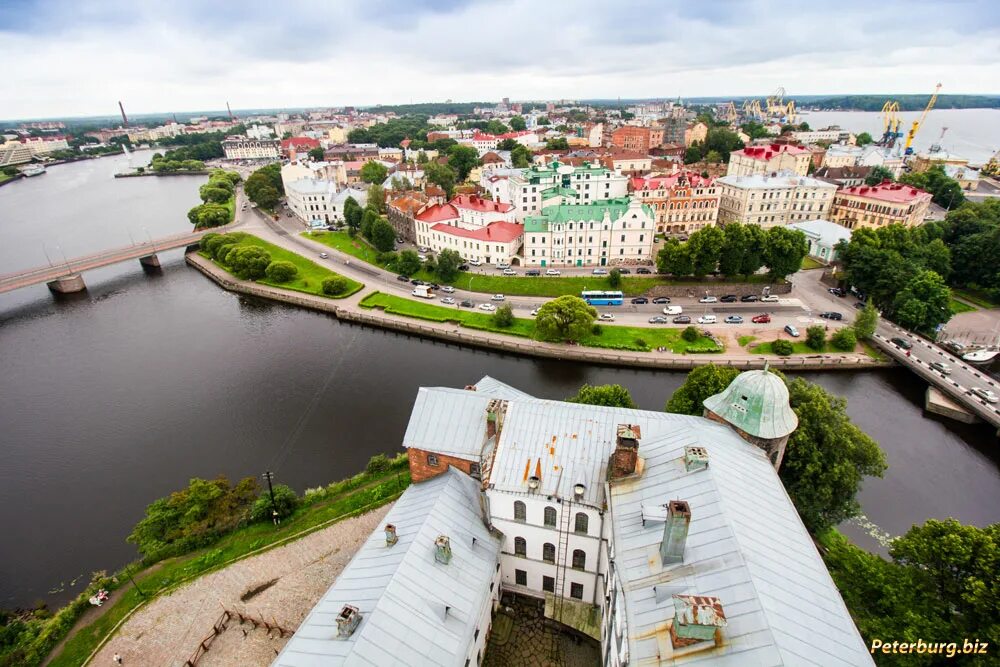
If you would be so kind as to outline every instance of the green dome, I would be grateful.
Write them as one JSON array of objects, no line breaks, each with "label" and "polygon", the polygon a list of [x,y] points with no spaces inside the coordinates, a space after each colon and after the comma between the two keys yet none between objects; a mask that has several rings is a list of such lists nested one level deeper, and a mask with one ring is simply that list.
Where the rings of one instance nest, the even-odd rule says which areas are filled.
[{"label": "green dome", "polygon": [[735,427],[753,436],[765,439],[775,439],[789,435],[798,426],[798,420],[789,403],[789,393],[783,381],[777,376],[765,370],[751,370],[739,374],[724,391],[705,399],[703,406]]}]

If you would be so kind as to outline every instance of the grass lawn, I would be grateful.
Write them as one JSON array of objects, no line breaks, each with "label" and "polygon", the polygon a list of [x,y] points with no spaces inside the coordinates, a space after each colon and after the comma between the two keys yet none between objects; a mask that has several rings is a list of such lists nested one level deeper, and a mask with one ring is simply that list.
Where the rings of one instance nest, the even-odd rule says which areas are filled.
[{"label": "grass lawn", "polygon": [[962,289],[952,288],[953,295],[982,308],[993,308],[1000,307],[1000,303],[993,300],[983,291],[966,288]]},{"label": "grass lawn", "polygon": [[752,335],[744,335],[738,337],[738,343],[741,347],[745,347],[752,342],[758,338]]},{"label": "grass lawn", "polygon": [[950,309],[953,315],[965,312],[972,312],[977,310],[977,308],[954,298],[950,298]]},{"label": "grass lawn", "polygon": [[803,258],[800,269],[803,270],[808,270],[822,268],[826,266],[814,258],[807,255]]},{"label": "grass lawn", "polygon": [[[258,283],[331,298],[343,298],[351,295],[364,288],[361,283],[348,279],[348,288],[346,292],[332,296],[322,293],[322,280],[341,275],[317,264],[297,253],[282,248],[250,234],[244,234],[240,242],[240,246],[257,246],[263,248],[269,252],[273,261],[289,261],[298,268],[298,272],[294,279],[285,283],[276,283],[264,278],[258,279]],[[229,271],[228,267],[216,260],[211,260],[218,266]],[[208,257],[203,251],[201,256]]]},{"label": "grass lawn", "polygon": [[[500,293],[513,296],[531,296],[554,297],[570,294],[578,296],[584,290],[611,289],[607,276],[528,277],[524,276],[484,275],[476,273],[464,273],[449,283],[445,283],[429,272],[422,270],[412,277],[431,282],[450,284],[461,289],[491,294]],[[377,251],[359,237],[352,238],[345,232],[303,232],[304,236],[369,263],[385,268],[376,262]],[[691,285],[692,289],[706,285],[705,281],[669,279],[656,276],[643,276],[630,275],[622,277],[621,289],[627,296],[637,296],[645,293],[651,288],[658,285]],[[763,275],[750,276],[749,282],[767,284],[767,278]]]},{"label": "grass lawn", "polygon": [[[331,493],[329,497],[301,508],[277,528],[269,523],[252,524],[226,535],[209,547],[164,562],[159,569],[145,576],[141,572],[134,575],[144,593],[155,595],[169,590],[181,583],[211,571],[262,548],[301,532],[317,529],[334,519],[345,518],[363,508],[375,507],[395,499],[408,485],[410,481],[408,469],[392,470],[381,475],[373,475],[366,485],[340,493]],[[49,664],[55,667],[80,665],[126,614],[139,605],[144,600],[131,585],[112,607],[91,625],[82,628]],[[185,655],[196,647],[197,638],[193,640],[192,646],[175,647]]]},{"label": "grass lawn", "polygon": [[[366,308],[380,308],[389,313],[437,322],[453,322],[465,327],[521,337],[534,337],[534,321],[527,318],[515,318],[513,326],[501,329],[494,324],[492,315],[471,310],[424,303],[379,292],[374,292],[363,298],[359,305]],[[711,338],[701,336],[691,343],[681,339],[681,328],[654,328],[605,325],[600,323],[597,334],[592,333],[580,341],[580,346],[640,351],[664,347],[676,353],[717,352],[722,351]]]},{"label": "grass lawn", "polygon": [[868,357],[878,361],[889,361],[890,359],[880,350],[866,341],[860,341],[864,352]]}]

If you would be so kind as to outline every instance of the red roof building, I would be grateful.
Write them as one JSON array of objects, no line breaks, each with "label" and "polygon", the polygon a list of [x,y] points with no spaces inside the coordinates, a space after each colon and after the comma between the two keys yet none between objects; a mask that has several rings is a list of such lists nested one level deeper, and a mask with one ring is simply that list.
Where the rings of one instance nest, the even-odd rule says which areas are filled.
[{"label": "red roof building", "polygon": [[320,147],[320,142],[316,139],[305,137],[292,137],[281,141],[281,150],[283,155],[290,156],[291,152],[300,153],[306,153],[311,149]]},{"label": "red roof building", "polygon": [[835,194],[830,216],[833,221],[850,229],[866,227],[880,227],[891,224],[901,224],[909,227],[922,224],[927,215],[932,197],[930,193],[908,185],[885,181],[875,186],[861,185],[838,190]]},{"label": "red roof building", "polygon": [[713,178],[703,178],[698,172],[682,170],[671,174],[631,178],[629,184],[632,196],[653,209],[657,233],[682,234],[689,234],[700,229],[717,224],[720,195]]},{"label": "red roof building", "polygon": [[475,260],[487,263],[511,262],[520,250],[524,226],[515,222],[513,205],[482,198],[477,195],[459,194],[447,203],[430,206],[414,216],[416,240],[419,245],[426,246],[437,252],[447,249],[458,251],[466,260]]},{"label": "red roof building", "polygon": [[764,146],[749,146],[740,150],[731,152],[727,176],[742,176],[773,173],[788,171],[801,176],[807,175],[811,156],[810,151],[798,146],[774,143]]}]

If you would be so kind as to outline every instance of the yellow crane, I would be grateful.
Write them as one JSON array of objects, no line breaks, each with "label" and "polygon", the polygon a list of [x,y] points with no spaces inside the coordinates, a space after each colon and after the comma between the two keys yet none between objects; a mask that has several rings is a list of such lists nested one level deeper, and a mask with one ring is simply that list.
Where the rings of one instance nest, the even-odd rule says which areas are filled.
[{"label": "yellow crane", "polygon": [[763,119],[763,114],[759,100],[753,99],[748,99],[743,102],[742,109],[745,119],[759,121]]},{"label": "yellow crane", "polygon": [[784,119],[785,123],[790,124],[794,124],[797,119],[797,114],[794,100],[789,100],[784,108]]},{"label": "yellow crane", "polygon": [[779,86],[773,95],[766,98],[766,108],[768,116],[773,117],[779,117],[785,114],[786,108],[783,100],[785,93],[784,88]]},{"label": "yellow crane", "polygon": [[899,130],[901,120],[899,116],[899,105],[897,101],[889,100],[884,103],[881,113],[883,120],[883,135],[877,144],[888,147],[892,147],[897,139],[901,137]]},{"label": "yellow crane", "polygon": [[981,169],[981,174],[988,176],[1000,176],[1000,151],[997,151]]},{"label": "yellow crane", "polygon": [[942,84],[938,83],[934,92],[920,118],[912,124],[911,128],[908,132],[904,149],[904,154],[908,155],[913,153],[912,143],[916,133],[925,120],[927,115],[933,108],[936,102]]},{"label": "yellow crane", "polygon": [[719,115],[720,119],[732,124],[734,124],[737,120],[737,114],[734,103],[730,101],[720,106],[719,111]]}]

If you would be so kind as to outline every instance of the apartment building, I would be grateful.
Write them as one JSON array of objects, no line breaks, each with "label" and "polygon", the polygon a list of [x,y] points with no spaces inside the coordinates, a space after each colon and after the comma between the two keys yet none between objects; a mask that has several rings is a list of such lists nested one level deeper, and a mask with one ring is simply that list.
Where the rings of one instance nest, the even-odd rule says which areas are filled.
[{"label": "apartment building", "polygon": [[857,166],[859,160],[865,152],[863,147],[846,144],[833,144],[827,148],[824,154],[822,162],[822,166],[830,168],[850,167]]},{"label": "apartment building", "polygon": [[250,139],[245,136],[231,136],[223,140],[222,144],[226,160],[238,160],[251,159],[255,160],[266,159],[276,160],[280,158],[280,141],[273,139]]},{"label": "apartment building", "polygon": [[791,137],[797,142],[804,144],[808,144],[821,142],[826,143],[845,143],[852,141],[850,133],[837,126],[832,126],[827,128],[816,130],[804,130],[794,131],[790,133]]},{"label": "apartment building", "polygon": [[570,197],[574,203],[587,204],[598,201],[626,197],[628,190],[628,177],[595,161],[573,166],[554,161],[546,165],[535,166],[509,177],[510,199],[518,219],[541,212],[543,206],[562,202],[561,196]]},{"label": "apartment building", "polygon": [[429,206],[414,216],[416,243],[438,252],[448,249],[457,251],[464,259],[491,264],[507,263],[515,265],[522,244],[523,226],[515,222],[514,207],[510,204],[484,199],[476,195],[458,195],[446,203]]},{"label": "apartment building", "polygon": [[787,171],[803,176],[807,175],[811,156],[808,150],[801,147],[785,144],[773,143],[765,146],[749,146],[738,151],[731,152],[726,175],[736,177]]},{"label": "apartment building", "polygon": [[852,230],[867,227],[879,227],[892,224],[900,224],[910,227],[922,224],[927,216],[932,197],[931,193],[903,184],[885,181],[875,186],[857,186],[839,190],[834,198],[829,219]]},{"label": "apartment building", "polygon": [[611,133],[611,145],[624,150],[648,154],[650,149],[660,146],[664,140],[664,132],[662,128],[656,127],[646,127],[626,125],[615,129]]},{"label": "apartment building", "polygon": [[655,228],[657,233],[680,234],[687,234],[716,224],[718,214],[720,197],[718,187],[712,178],[702,178],[699,173],[690,171],[679,171],[674,174],[632,178],[630,182],[631,196],[652,209],[655,217]]},{"label": "apartment building", "polygon": [[720,196],[718,222],[722,225],[732,222],[746,223],[769,227],[803,221],[829,217],[837,185],[814,178],[784,172],[775,176],[759,175],[736,177],[728,175],[715,180]]},{"label": "apartment building", "polygon": [[338,223],[344,220],[343,207],[350,196],[362,207],[367,206],[367,188],[340,187],[335,181],[307,179],[301,179],[285,184],[286,199],[290,210],[301,220],[311,227],[325,226],[334,223]]},{"label": "apartment building", "polygon": [[578,266],[624,266],[649,263],[653,260],[653,245],[655,226],[653,211],[638,200],[626,197],[586,204],[558,204],[544,208],[539,215],[524,217],[524,265],[543,267]]}]

